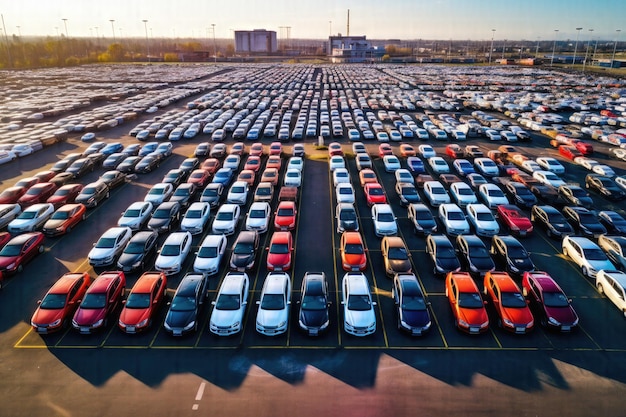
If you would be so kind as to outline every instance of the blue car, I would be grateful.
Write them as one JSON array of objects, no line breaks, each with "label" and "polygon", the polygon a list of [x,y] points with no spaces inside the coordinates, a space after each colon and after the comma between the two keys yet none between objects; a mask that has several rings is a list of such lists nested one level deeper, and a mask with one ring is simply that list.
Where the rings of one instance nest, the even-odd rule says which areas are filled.
[{"label": "blue car", "polygon": [[464,159],[455,159],[453,163],[453,166],[457,173],[461,176],[465,176],[472,173],[476,173],[473,166],[468,160]]},{"label": "blue car", "polygon": [[425,172],[424,164],[422,160],[418,157],[408,157],[407,160],[407,165],[410,172],[415,176],[417,175]]},{"label": "blue car", "polygon": [[108,144],[105,147],[100,150],[100,153],[107,155],[112,155],[110,154],[116,153],[123,152],[121,151],[125,148],[124,147],[120,142],[116,142]]},{"label": "blue car", "polygon": [[229,168],[220,168],[215,174],[213,179],[212,182],[217,183],[223,184],[226,188],[230,183],[232,179],[233,175],[233,171]]}]

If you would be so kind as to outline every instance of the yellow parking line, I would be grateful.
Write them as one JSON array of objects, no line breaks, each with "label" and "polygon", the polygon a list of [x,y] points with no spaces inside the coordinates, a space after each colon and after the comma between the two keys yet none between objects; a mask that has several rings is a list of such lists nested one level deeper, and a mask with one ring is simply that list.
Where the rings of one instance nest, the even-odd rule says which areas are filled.
[{"label": "yellow parking line", "polygon": [[489,328],[491,334],[498,345],[499,348],[502,349],[503,349],[503,347],[501,343],[495,333],[491,327],[490,325]]},{"label": "yellow parking line", "polygon": [[[330,223],[333,230],[331,232],[332,247],[333,269],[336,292],[335,300],[337,308],[337,329],[338,345],[342,346],[342,336],[341,331],[342,323],[340,311],[341,311],[341,301],[340,296],[341,286],[338,280],[337,257],[336,252],[337,250],[335,236],[336,231],[334,227],[335,225],[333,205],[332,206],[333,198],[333,189],[330,185],[332,184],[332,175],[330,169],[328,169],[329,196],[331,204],[330,205]],[[357,216],[358,218],[358,211]]]}]

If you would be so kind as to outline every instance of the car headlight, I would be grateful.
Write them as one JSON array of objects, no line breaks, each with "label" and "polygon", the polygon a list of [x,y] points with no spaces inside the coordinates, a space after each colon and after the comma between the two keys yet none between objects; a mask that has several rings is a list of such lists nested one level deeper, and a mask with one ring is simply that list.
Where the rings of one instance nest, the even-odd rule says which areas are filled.
[{"label": "car headlight", "polygon": [[548,317],[550,318],[548,320],[549,324],[556,326],[560,326],[561,324],[561,323],[552,317]]},{"label": "car headlight", "polygon": [[511,327],[515,326],[514,325],[513,322],[507,319],[504,319],[503,322],[506,326]]},{"label": "car headlight", "polygon": [[185,331],[190,329],[194,327],[195,325],[195,321],[192,321],[184,327],[183,330],[185,330]]},{"label": "car headlight", "polygon": [[368,329],[370,328],[374,328],[376,326],[376,322],[375,321],[373,322],[368,325]]},{"label": "car headlight", "polygon": [[278,327],[282,327],[286,325],[286,321],[281,321],[278,325]]},{"label": "car headlight", "polygon": [[62,319],[58,319],[49,324],[49,327],[55,327],[61,324]]},{"label": "car headlight", "polygon": [[6,267],[7,270],[11,270],[15,268],[16,263],[15,262],[10,264]]},{"label": "car headlight", "polygon": [[483,328],[484,328],[488,327],[489,323],[487,320],[486,322],[482,323],[480,327]]},{"label": "car headlight", "polygon": [[147,325],[149,318],[148,320],[147,318],[143,320],[137,324],[137,327],[143,327]]},{"label": "car headlight", "polygon": [[469,327],[469,323],[466,322],[466,321],[459,319],[458,322],[459,326],[464,327]]},{"label": "car headlight", "polygon": [[234,323],[231,326],[231,328],[238,328],[240,325],[241,324],[240,321],[238,321]]},{"label": "car headlight", "polygon": [[101,319],[99,320],[94,323],[93,323],[92,327],[99,327],[103,325],[104,321],[104,319]]}]

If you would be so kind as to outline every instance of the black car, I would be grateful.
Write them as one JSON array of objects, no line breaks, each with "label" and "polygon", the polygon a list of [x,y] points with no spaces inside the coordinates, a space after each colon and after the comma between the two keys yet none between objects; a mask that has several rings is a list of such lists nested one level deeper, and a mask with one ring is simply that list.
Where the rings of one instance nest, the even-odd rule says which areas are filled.
[{"label": "black car", "polygon": [[561,196],[556,188],[550,185],[540,184],[533,184],[530,188],[532,193],[540,200],[546,204],[557,207],[562,207],[567,204],[566,200]]},{"label": "black car", "polygon": [[98,181],[88,184],[82,189],[79,195],[75,198],[75,203],[80,203],[84,204],[87,208],[91,208],[95,207],[102,201],[110,196],[109,189],[108,185],[102,180],[98,180]]},{"label": "black car", "polygon": [[208,142],[200,142],[196,147],[194,151],[194,156],[197,157],[205,157],[209,155],[210,150],[210,146]]},{"label": "black car", "polygon": [[299,315],[299,327],[303,330],[310,336],[316,336],[328,328],[329,322],[329,309],[330,303],[328,299],[328,287],[325,274],[322,272],[306,272],[302,282]]},{"label": "black car", "polygon": [[605,210],[607,211],[602,211],[598,214],[598,218],[600,222],[605,226],[610,233],[616,233],[622,235],[626,235],[626,219],[625,219],[615,211]]},{"label": "black car", "polygon": [[179,202],[182,207],[186,207],[190,204],[194,197],[197,189],[194,183],[183,183],[178,186],[174,191],[174,192],[168,201],[175,201]]},{"label": "black car", "polygon": [[58,173],[63,172],[73,163],[73,161],[69,159],[62,159],[54,164],[50,169],[50,170]]},{"label": "black car", "polygon": [[203,274],[193,273],[189,273],[183,277],[172,299],[169,303],[169,308],[164,323],[164,327],[167,332],[173,336],[182,336],[191,332],[195,332],[198,328],[199,314],[208,296],[207,286],[208,282],[207,276]]},{"label": "black car", "polygon": [[135,173],[146,173],[150,172],[159,167],[161,160],[157,155],[147,155],[140,160],[135,167]]},{"label": "black car", "polygon": [[398,274],[394,276],[392,292],[397,314],[397,328],[415,336],[420,336],[430,329],[432,322],[428,308],[429,304],[426,299],[421,289],[419,282],[414,274]]},{"label": "black car", "polygon": [[531,211],[531,221],[536,225],[537,223],[544,227],[549,238],[555,236],[561,238],[567,235],[574,235],[574,230],[562,213],[552,206],[546,205],[535,205]]},{"label": "black car", "polygon": [[102,162],[102,167],[108,169],[116,169],[117,166],[128,157],[128,156],[122,153],[114,153],[110,155]]},{"label": "black car", "polygon": [[401,206],[408,206],[409,204],[418,203],[420,202],[420,198],[416,188],[413,184],[409,183],[396,183],[396,191],[400,199]]},{"label": "black car", "polygon": [[94,165],[91,159],[85,157],[75,161],[67,168],[65,172],[72,174],[74,178],[78,178],[89,172],[92,172],[94,169]]},{"label": "black car", "polygon": [[86,157],[87,159],[91,160],[92,164],[93,164],[94,168],[101,166],[104,160],[106,159],[107,155],[104,154],[100,152],[96,152],[96,153],[91,154]]},{"label": "black car", "polygon": [[626,237],[622,236],[611,236],[603,235],[598,240],[598,245],[605,253],[609,259],[616,267],[622,271],[626,271]]},{"label": "black car", "polygon": [[58,186],[56,187],[60,187],[63,185],[71,182],[74,180],[74,176],[72,173],[64,172],[60,172],[50,179],[49,182],[53,183]]},{"label": "black car", "polygon": [[563,209],[563,215],[570,223],[577,230],[584,236],[594,238],[598,238],[601,234],[605,234],[608,230],[603,226],[595,215],[587,209],[583,207],[573,206],[568,206]]},{"label": "black car", "polygon": [[149,229],[160,233],[173,230],[175,225],[179,222],[181,206],[178,202],[173,202],[169,201],[160,204],[153,213],[147,225]]},{"label": "black car", "polygon": [[461,258],[466,265],[470,273],[483,275],[488,272],[495,270],[495,264],[489,253],[488,249],[480,238],[475,235],[459,235],[456,240],[456,244]]},{"label": "black car", "polygon": [[342,233],[345,231],[359,231],[359,224],[357,214],[355,208],[352,204],[348,203],[339,203],[336,207],[336,211],[337,233]]},{"label": "black car", "polygon": [[126,173],[131,173],[135,171],[135,169],[136,165],[144,158],[137,156],[131,156],[127,157],[118,165],[116,169],[121,172]]},{"label": "black car", "polygon": [[259,235],[257,231],[241,231],[238,236],[234,244],[230,260],[230,267],[232,270],[243,271],[254,269],[256,256],[259,244]]},{"label": "black car", "polygon": [[409,220],[413,223],[416,234],[427,235],[437,232],[437,223],[429,208],[423,204],[419,203],[417,204],[412,204],[408,206],[407,211]]},{"label": "black car", "polygon": [[167,172],[164,176],[161,181],[163,183],[171,183],[175,187],[181,184],[186,178],[187,173],[181,169],[177,168],[178,169],[172,169]]},{"label": "black car", "polygon": [[212,209],[216,207],[220,204],[222,197],[224,189],[223,184],[219,183],[214,183],[212,182],[207,185],[203,191],[200,198],[200,202],[208,202]]},{"label": "black car", "polygon": [[140,231],[133,235],[124,249],[117,262],[117,268],[125,272],[131,272],[137,270],[142,271],[146,269],[145,266],[156,256],[158,232],[154,231]]},{"label": "black car", "polygon": [[214,158],[223,158],[226,154],[226,145],[222,143],[217,143],[219,144],[214,144],[212,149],[211,149],[209,153],[209,157]]},{"label": "black car", "polygon": [[443,235],[429,235],[426,240],[426,250],[434,264],[434,274],[439,276],[447,274],[449,272],[457,272],[461,270],[461,265],[454,248],[447,236]]},{"label": "black car", "polygon": [[510,181],[505,184],[504,188],[506,192],[512,201],[519,206],[529,208],[537,204],[537,199],[535,195],[525,185],[515,181]]},{"label": "black car", "polygon": [[194,157],[190,158],[188,158],[182,161],[178,168],[179,169],[185,173],[185,175],[189,175],[193,170],[197,169],[200,163],[198,158]]},{"label": "black car", "polygon": [[597,192],[607,198],[613,200],[620,200],[626,198],[626,193],[610,178],[602,176],[595,174],[587,174],[585,181],[585,185],[587,189],[591,189]]},{"label": "black car", "polygon": [[137,156],[141,148],[141,144],[129,144],[120,152],[128,156]]},{"label": "black car", "polygon": [[531,259],[529,254],[524,247],[516,238],[507,235],[503,236],[493,236],[490,253],[495,257],[495,259],[505,265],[506,270],[510,273],[521,275],[525,272],[535,270],[535,266]]},{"label": "black car", "polygon": [[110,190],[116,187],[125,183],[126,179],[126,175],[118,170],[111,170],[104,173],[100,176],[100,180],[104,181],[109,187]]},{"label": "black car", "polygon": [[578,186],[570,185],[561,185],[558,189],[558,193],[562,196],[564,200],[573,205],[580,206],[584,207],[588,209],[593,209],[594,203],[592,199],[586,191],[582,188]]}]

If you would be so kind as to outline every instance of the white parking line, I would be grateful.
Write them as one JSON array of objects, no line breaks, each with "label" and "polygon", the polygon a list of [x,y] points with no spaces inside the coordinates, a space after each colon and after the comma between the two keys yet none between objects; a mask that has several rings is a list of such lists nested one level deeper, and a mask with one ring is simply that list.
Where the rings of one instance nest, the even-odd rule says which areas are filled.
[{"label": "white parking line", "polygon": [[[199,387],[195,397],[195,401],[198,402],[202,400],[203,394],[206,386],[206,382],[202,382]],[[193,404],[192,409],[194,411],[198,410],[199,408],[199,404],[195,403],[197,404]]]}]

